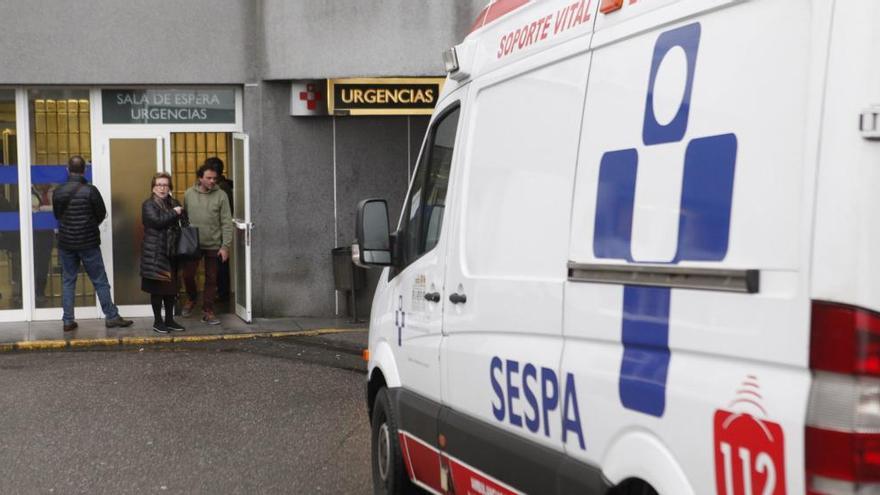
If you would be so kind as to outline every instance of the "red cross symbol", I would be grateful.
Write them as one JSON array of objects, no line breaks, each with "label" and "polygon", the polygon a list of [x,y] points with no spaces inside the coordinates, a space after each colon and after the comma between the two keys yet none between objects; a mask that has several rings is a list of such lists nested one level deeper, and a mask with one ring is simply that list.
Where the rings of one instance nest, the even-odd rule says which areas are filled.
[{"label": "red cross symbol", "polygon": [[307,102],[307,106],[308,110],[316,110],[317,106],[317,102],[323,99],[322,93],[316,90],[316,84],[306,84],[306,91],[300,92],[299,96],[299,100]]}]

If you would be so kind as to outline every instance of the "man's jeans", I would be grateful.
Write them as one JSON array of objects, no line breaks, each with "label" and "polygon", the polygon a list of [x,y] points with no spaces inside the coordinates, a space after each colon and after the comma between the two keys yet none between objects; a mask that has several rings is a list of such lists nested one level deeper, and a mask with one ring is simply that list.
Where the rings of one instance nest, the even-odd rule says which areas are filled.
[{"label": "man's jeans", "polygon": [[107,320],[118,318],[119,314],[117,307],[113,304],[110,292],[110,285],[106,274],[100,248],[95,248],[81,250],[66,250],[59,247],[58,251],[62,266],[62,292],[63,322],[67,324],[74,321],[74,307],[75,287],[81,261],[97,293],[103,311]]}]

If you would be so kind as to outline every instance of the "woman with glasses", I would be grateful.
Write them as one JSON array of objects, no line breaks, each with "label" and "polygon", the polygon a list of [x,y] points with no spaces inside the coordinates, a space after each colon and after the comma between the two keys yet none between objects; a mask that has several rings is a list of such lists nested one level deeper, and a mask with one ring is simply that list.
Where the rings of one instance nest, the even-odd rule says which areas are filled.
[{"label": "woman with glasses", "polygon": [[[142,204],[142,219],[144,227],[144,234],[141,255],[140,273],[142,277],[142,290],[150,294],[154,318],[153,330],[160,333],[185,330],[173,318],[175,301],[179,290],[179,284],[176,255],[177,242],[179,238],[181,217],[185,214],[181,205],[170,194],[173,189],[171,176],[163,171],[154,175],[151,182],[152,195]],[[165,308],[165,318],[161,318],[163,304]]]}]

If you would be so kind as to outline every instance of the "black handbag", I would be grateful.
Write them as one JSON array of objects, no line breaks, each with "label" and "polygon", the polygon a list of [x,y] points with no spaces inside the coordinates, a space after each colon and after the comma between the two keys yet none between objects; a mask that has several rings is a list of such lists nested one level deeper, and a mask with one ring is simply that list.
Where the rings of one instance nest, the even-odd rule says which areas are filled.
[{"label": "black handbag", "polygon": [[180,229],[180,233],[177,244],[176,255],[179,257],[196,257],[199,253],[199,233],[198,228],[190,225],[186,222],[181,222]]}]

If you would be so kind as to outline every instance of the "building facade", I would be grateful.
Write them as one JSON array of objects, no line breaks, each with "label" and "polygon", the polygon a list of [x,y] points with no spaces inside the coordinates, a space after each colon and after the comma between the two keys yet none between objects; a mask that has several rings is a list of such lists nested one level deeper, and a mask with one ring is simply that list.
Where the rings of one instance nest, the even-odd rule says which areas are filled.
[{"label": "building facade", "polygon": [[[243,317],[330,316],[345,312],[344,294],[335,292],[330,249],[352,242],[356,202],[365,197],[384,197],[396,217],[429,119],[425,111],[396,110],[375,115],[355,115],[357,111],[326,111],[334,96],[327,93],[328,83],[368,79],[377,84],[443,76],[442,51],[462,40],[483,4],[483,0],[209,0],[128,2],[92,0],[72,4],[58,0],[2,1],[8,25],[0,34],[5,49],[0,58],[0,129],[3,139],[0,161],[0,322],[60,318],[60,274],[54,242],[51,191],[67,177],[63,167],[70,155],[81,154],[91,163],[87,174],[104,195],[110,217],[102,227],[102,247],[117,302],[127,315],[148,314],[147,297],[139,291],[140,204],[149,194],[149,177],[160,169],[173,174],[177,196],[194,183],[196,167],[208,156],[221,156],[234,183],[233,299]],[[99,315],[91,286],[83,275],[77,289],[78,317]],[[371,272],[359,299],[359,313],[366,315],[377,273]]]}]

